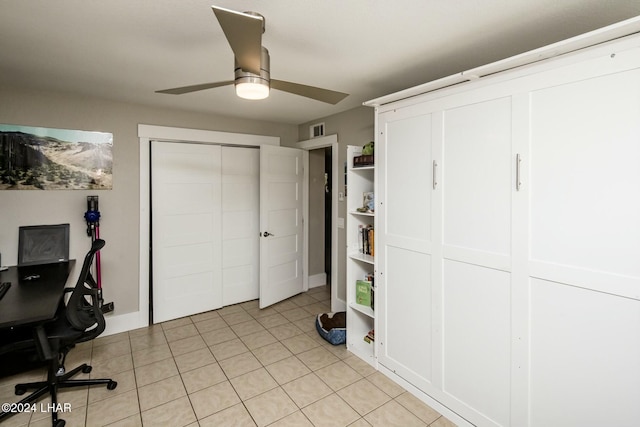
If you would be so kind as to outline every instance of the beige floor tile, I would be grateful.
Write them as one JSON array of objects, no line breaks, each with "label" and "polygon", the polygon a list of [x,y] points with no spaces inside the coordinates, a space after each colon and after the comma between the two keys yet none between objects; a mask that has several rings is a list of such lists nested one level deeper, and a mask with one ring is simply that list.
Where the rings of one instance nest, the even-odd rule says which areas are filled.
[{"label": "beige floor tile", "polygon": [[305,310],[315,318],[318,314],[327,313],[331,311],[330,304],[319,302],[314,299],[314,303],[309,305],[306,305],[302,307]]},{"label": "beige floor tile", "polygon": [[249,351],[249,350],[239,337],[235,339],[222,343],[211,346],[210,349],[213,354],[218,361],[221,361],[238,355]]},{"label": "beige floor tile", "polygon": [[231,379],[249,372],[253,371],[262,367],[261,363],[258,360],[250,351],[219,362],[220,366],[227,377]]},{"label": "beige floor tile", "polygon": [[281,314],[288,320],[292,322],[295,322],[300,319],[309,317],[309,312],[300,307],[296,307],[296,308],[290,310],[282,311]]},{"label": "beige floor tile", "polygon": [[427,425],[421,421],[421,420],[395,401],[391,401],[373,411],[364,417],[366,421],[370,423],[374,427],[423,427]]},{"label": "beige floor tile", "polygon": [[[88,387],[72,387],[74,388],[60,389],[58,393],[58,403],[63,405],[62,410],[58,412],[59,417],[64,419],[72,417],[77,420],[81,413],[83,422],[86,414],[87,405]],[[32,413],[30,423],[34,423],[40,420],[47,420],[51,426],[52,409],[51,408],[51,399],[48,395],[35,403],[35,412]]]},{"label": "beige floor tile", "polygon": [[225,322],[231,326],[241,323],[253,320],[252,316],[247,313],[247,312],[240,308],[238,311],[231,313],[221,315]]},{"label": "beige floor tile", "polygon": [[377,372],[375,368],[363,360],[356,356],[353,356],[342,360],[348,365],[361,375],[365,377],[373,374]]},{"label": "beige floor tile", "polygon": [[289,415],[282,419],[270,425],[269,427],[313,427],[313,425],[301,411],[297,411],[290,415]]},{"label": "beige floor tile", "polygon": [[282,387],[299,408],[302,408],[323,398],[334,392],[313,373],[311,373],[283,385]]},{"label": "beige floor tile", "polygon": [[236,392],[242,400],[246,400],[272,389],[276,388],[278,385],[277,383],[264,368],[261,368],[233,378],[230,381]]},{"label": "beige floor tile", "polygon": [[[135,390],[137,386],[134,371],[130,370],[131,371],[122,372],[111,378],[118,383],[114,390],[109,390],[106,385],[95,385],[90,387],[88,391],[88,402],[91,403],[123,393],[131,390]],[[59,401],[61,401],[63,394],[59,394]],[[87,401],[85,396],[84,403],[85,406]],[[71,390],[69,389],[61,389],[61,391]]]},{"label": "beige floor tile", "polygon": [[362,379],[362,376],[342,361],[336,363],[317,370],[315,372],[319,377],[335,391],[339,390]]},{"label": "beige floor tile", "polygon": [[268,365],[287,358],[292,356],[292,354],[281,342],[277,342],[272,344],[252,350],[254,354],[263,365]]},{"label": "beige floor tile", "polygon": [[206,332],[201,334],[202,337],[209,347],[210,346],[226,342],[239,338],[228,326],[226,327]]},{"label": "beige floor tile", "polygon": [[149,325],[149,326],[131,330],[129,332],[130,339],[139,337],[147,335],[150,335],[158,333],[162,333],[164,329],[161,324],[156,324],[154,325]]},{"label": "beige floor tile", "polygon": [[165,322],[164,322],[160,324],[163,330],[166,331],[174,328],[192,324],[193,323],[189,317],[184,317],[182,318],[181,318]]},{"label": "beige floor tile", "polygon": [[243,404],[238,404],[231,407],[203,419],[199,420],[199,427],[255,427],[256,425]]},{"label": "beige floor tile", "polygon": [[243,336],[240,338],[245,345],[251,350],[279,341],[275,337],[266,330],[263,330],[258,332]]},{"label": "beige floor tile", "polygon": [[217,311],[209,311],[207,312],[201,313],[196,315],[190,316],[191,321],[195,323],[200,322],[201,322],[213,319],[222,319]]},{"label": "beige floor tile", "polygon": [[229,382],[226,381],[188,395],[196,415],[199,420],[240,403],[240,400]]},{"label": "beige floor tile", "polygon": [[195,323],[196,328],[199,332],[201,334],[212,331],[221,329],[229,327],[228,325],[218,314],[217,317],[212,317],[206,320],[199,321]]},{"label": "beige floor tile", "polygon": [[305,293],[294,296],[290,299],[292,302],[300,307],[304,307],[305,306],[316,303],[318,301],[314,298],[313,298]]},{"label": "beige floor tile", "polygon": [[250,309],[246,311],[253,317],[258,320],[278,313],[273,307],[266,307],[268,308],[260,309]]},{"label": "beige floor tile", "polygon": [[296,325],[304,332],[308,334],[312,332],[317,334],[317,330],[315,324],[316,320],[316,316],[315,314],[311,314],[307,316],[309,317],[303,318],[301,319],[296,321]]},{"label": "beige floor tile", "polygon": [[305,333],[299,328],[295,325],[291,323],[287,323],[270,329],[270,333],[278,339],[283,340],[298,335]]},{"label": "beige floor tile", "polygon": [[208,347],[189,353],[185,354],[175,357],[175,361],[177,366],[180,373],[182,373],[204,366],[217,362]]},{"label": "beige floor tile", "polygon": [[319,343],[312,340],[305,334],[301,334],[287,339],[281,340],[284,345],[294,354],[296,354],[304,352],[319,346]]},{"label": "beige floor tile", "polygon": [[198,335],[199,333],[194,324],[190,322],[189,324],[165,330],[165,336],[168,342],[171,342]]},{"label": "beige floor tile", "polygon": [[109,378],[117,376],[119,373],[131,370],[133,369],[133,361],[131,352],[123,355],[113,357],[103,361],[85,360],[74,360],[74,358],[67,358],[65,365],[67,371],[71,370],[79,366],[83,363],[89,364],[92,368],[90,374],[78,373],[73,379],[92,378]]},{"label": "beige floor tile", "polygon": [[[67,426],[82,426],[86,425],[86,406],[82,406],[81,408],[77,408],[67,412],[58,412],[58,420],[64,420]],[[45,413],[43,417],[37,420],[32,417],[29,423],[29,427],[51,427],[52,423],[51,413]],[[2,425],[4,426],[4,422]],[[36,404],[39,405],[40,403]]]},{"label": "beige floor tile", "polygon": [[360,418],[357,412],[354,410],[336,394],[332,394],[327,397],[320,400],[302,409],[302,411],[315,427],[340,427],[347,426]]},{"label": "beige floor tile", "polygon": [[231,325],[231,329],[240,337],[241,337],[265,330],[263,326],[254,319],[249,316],[250,320],[243,322]]},{"label": "beige floor tile", "polygon": [[113,358],[118,356],[125,355],[131,353],[131,346],[129,340],[122,341],[118,341],[108,345],[98,346],[100,347],[94,347],[91,355],[91,359],[92,363],[99,363]]},{"label": "beige floor tile", "polygon": [[430,425],[430,427],[456,427],[456,424],[451,421],[443,416],[439,417],[435,422]]},{"label": "beige floor tile", "polygon": [[365,419],[361,418],[348,426],[350,427],[371,427],[371,423],[370,425]]},{"label": "beige floor tile", "polygon": [[379,372],[376,372],[366,378],[370,381],[380,389],[393,398],[394,398],[405,392],[403,388],[394,382],[383,374]]},{"label": "beige floor tile", "polygon": [[285,300],[283,301],[272,305],[272,308],[276,310],[277,312],[281,313],[285,311],[293,309],[298,308],[298,306],[289,300]]},{"label": "beige floor tile", "polygon": [[344,400],[362,416],[363,416],[391,400],[389,396],[366,379],[363,379],[338,391],[337,394]]},{"label": "beige floor tile", "polygon": [[227,380],[227,378],[218,363],[213,363],[181,374],[182,379],[188,394],[204,389]]},{"label": "beige floor tile", "polygon": [[178,370],[173,358],[168,358],[163,360],[139,367],[135,369],[135,375],[138,387],[142,387],[155,382],[174,376],[178,374]]},{"label": "beige floor tile", "polygon": [[320,347],[317,347],[309,350],[296,355],[307,367],[313,371],[338,362],[340,359],[324,348]]},{"label": "beige floor tile", "polygon": [[274,312],[274,314],[257,318],[258,322],[262,325],[268,330],[277,326],[289,323],[289,321],[282,315],[280,313]]},{"label": "beige floor tile", "polygon": [[131,347],[133,352],[140,350],[164,344],[166,344],[166,338],[163,331],[159,330],[157,332],[149,334],[140,334],[135,336],[131,335],[130,341]]},{"label": "beige floor tile", "polygon": [[147,426],[167,426],[178,427],[185,426],[196,421],[196,417],[189,400],[187,396],[173,400],[161,405],[145,411],[141,413],[143,423]]},{"label": "beige floor tile", "polygon": [[173,355],[176,356],[194,351],[203,348],[207,346],[205,342],[199,334],[194,336],[170,342],[169,346]]},{"label": "beige floor tile", "polygon": [[156,362],[165,359],[172,357],[172,355],[169,346],[166,344],[162,344],[160,345],[151,347],[133,352],[133,363],[135,368]]},{"label": "beige floor tile", "polygon": [[280,387],[245,401],[244,403],[252,417],[259,427],[265,426],[283,418],[299,410],[295,404]]},{"label": "beige floor tile", "polygon": [[407,409],[427,424],[431,424],[441,416],[441,414],[408,392],[405,392],[394,399],[397,402]]},{"label": "beige floor tile", "polygon": [[308,374],[311,372],[301,361],[294,356],[282,360],[266,366],[266,368],[273,378],[281,385]]},{"label": "beige floor tile", "polygon": [[140,414],[136,414],[121,420],[117,421],[114,423],[110,424],[105,427],[141,427],[143,426]]},{"label": "beige floor tile", "polygon": [[[106,336],[100,336],[96,338],[92,341],[92,347],[94,348],[105,345],[109,345],[121,341],[129,341],[129,332],[124,332],[120,333]],[[78,346],[75,347],[78,348]]]},{"label": "beige floor tile", "polygon": [[140,405],[140,410],[145,411],[179,398],[187,394],[180,376],[178,375],[138,388],[138,394]]},{"label": "beige floor tile", "polygon": [[88,426],[94,426],[107,425],[139,413],[138,397],[136,389],[128,392],[121,394],[111,398],[104,399],[88,405],[87,412],[86,422]]}]

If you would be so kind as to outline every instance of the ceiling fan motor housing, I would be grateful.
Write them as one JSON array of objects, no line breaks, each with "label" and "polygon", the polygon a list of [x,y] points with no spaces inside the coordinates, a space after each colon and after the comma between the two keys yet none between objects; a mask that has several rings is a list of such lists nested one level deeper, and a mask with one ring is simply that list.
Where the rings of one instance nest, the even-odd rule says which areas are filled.
[{"label": "ceiling fan motor housing", "polygon": [[261,48],[261,58],[260,75],[245,71],[239,66],[237,60],[235,60],[235,84],[244,83],[255,83],[269,86],[270,78],[270,58],[268,50],[264,47]]}]

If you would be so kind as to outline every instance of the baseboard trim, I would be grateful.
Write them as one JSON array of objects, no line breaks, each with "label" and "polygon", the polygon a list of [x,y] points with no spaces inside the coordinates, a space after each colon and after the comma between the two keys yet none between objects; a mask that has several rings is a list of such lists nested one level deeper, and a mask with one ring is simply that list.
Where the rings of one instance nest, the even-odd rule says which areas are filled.
[{"label": "baseboard trim", "polygon": [[309,276],[308,280],[308,284],[309,288],[312,288],[326,285],[327,283],[327,277],[326,273],[321,273]]},{"label": "baseboard trim", "polygon": [[120,315],[111,315],[109,314],[105,315],[106,324],[106,328],[101,336],[106,336],[115,334],[149,326],[148,319],[145,313],[139,311],[137,312],[128,313]]}]

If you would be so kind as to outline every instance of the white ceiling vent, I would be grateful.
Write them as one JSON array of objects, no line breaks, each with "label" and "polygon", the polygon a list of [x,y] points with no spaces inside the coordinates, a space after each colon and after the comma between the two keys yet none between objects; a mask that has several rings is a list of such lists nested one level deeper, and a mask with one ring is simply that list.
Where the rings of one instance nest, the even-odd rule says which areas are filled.
[{"label": "white ceiling vent", "polygon": [[325,135],[325,124],[323,123],[319,123],[310,126],[310,138],[320,137]]}]

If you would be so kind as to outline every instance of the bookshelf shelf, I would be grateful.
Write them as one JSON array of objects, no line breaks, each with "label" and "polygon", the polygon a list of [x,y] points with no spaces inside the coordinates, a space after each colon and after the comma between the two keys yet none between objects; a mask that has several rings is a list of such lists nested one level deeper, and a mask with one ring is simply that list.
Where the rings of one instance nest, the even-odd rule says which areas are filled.
[{"label": "bookshelf shelf", "polygon": [[354,303],[352,303],[349,305],[351,309],[355,310],[373,319],[375,317],[373,309],[369,307],[360,304]]},{"label": "bookshelf shelf", "polygon": [[370,255],[364,254],[360,252],[351,252],[353,253],[349,253],[348,257],[353,260],[373,265],[374,263],[374,257]]},{"label": "bookshelf shelf", "polygon": [[[375,209],[371,206],[375,200],[374,194],[375,184],[375,165],[353,167],[353,158],[362,154],[362,147],[347,146],[347,182],[348,186],[346,227],[347,233],[347,260],[346,264],[347,290],[347,349],[373,366],[377,365],[374,342],[365,338],[372,335],[375,329],[375,309],[367,305],[356,303],[358,281],[360,281],[360,292],[358,297],[362,299],[362,281],[372,281],[375,274],[375,258],[368,253],[374,253],[375,238],[372,230],[375,229],[375,212],[369,211],[361,212],[357,210],[366,206],[370,209]],[[363,293],[366,297],[367,287]],[[370,286],[374,291],[376,286]]]}]

